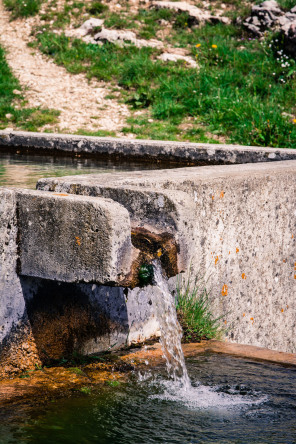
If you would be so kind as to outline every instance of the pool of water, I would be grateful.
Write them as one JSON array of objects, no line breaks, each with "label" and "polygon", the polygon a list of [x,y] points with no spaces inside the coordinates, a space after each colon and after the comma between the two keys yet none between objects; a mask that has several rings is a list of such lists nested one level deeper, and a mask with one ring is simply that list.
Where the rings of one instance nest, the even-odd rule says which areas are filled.
[{"label": "pool of water", "polygon": [[67,157],[28,154],[6,153],[0,152],[0,186],[11,187],[22,187],[35,189],[37,180],[44,177],[58,177],[70,175],[101,173],[116,171],[129,171],[149,169],[157,169],[164,168],[164,166],[156,163],[152,164],[147,163],[123,161],[117,161],[105,159],[101,160],[66,156]]},{"label": "pool of water", "polygon": [[0,443],[72,444],[74,443],[127,444],[162,443],[178,444],[203,443],[272,443],[291,444],[296,442],[296,368],[287,368],[276,365],[249,361],[224,355],[206,354],[187,360],[188,371],[193,385],[189,392],[184,392],[168,383],[163,369],[159,368],[141,375],[133,374],[128,383],[123,383],[115,387],[106,386],[94,389],[90,394],[75,393],[71,396],[28,411],[0,411]]}]

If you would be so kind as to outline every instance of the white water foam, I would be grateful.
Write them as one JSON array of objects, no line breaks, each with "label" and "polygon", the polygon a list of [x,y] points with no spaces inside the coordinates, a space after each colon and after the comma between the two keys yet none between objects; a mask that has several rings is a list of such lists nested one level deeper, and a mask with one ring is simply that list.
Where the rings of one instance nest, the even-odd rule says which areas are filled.
[{"label": "white water foam", "polygon": [[150,399],[156,399],[164,401],[171,401],[180,403],[189,409],[195,410],[218,409],[224,409],[228,410],[233,408],[237,408],[262,404],[268,400],[267,396],[258,394],[250,395],[231,394],[220,392],[218,387],[212,387],[201,385],[193,386],[191,385],[190,389],[179,386],[170,381],[164,380],[160,383],[164,390],[161,394],[150,395]]}]

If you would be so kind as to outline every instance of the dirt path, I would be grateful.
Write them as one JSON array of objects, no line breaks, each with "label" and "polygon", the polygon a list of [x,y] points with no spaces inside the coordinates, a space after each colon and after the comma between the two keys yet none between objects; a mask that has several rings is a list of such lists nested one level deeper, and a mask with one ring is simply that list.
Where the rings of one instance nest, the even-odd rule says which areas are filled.
[{"label": "dirt path", "polygon": [[101,130],[114,131],[120,131],[125,121],[125,117],[129,115],[129,111],[125,105],[119,104],[114,100],[105,99],[106,95],[110,93],[108,86],[94,81],[89,83],[83,74],[75,75],[70,74],[62,67],[58,66],[35,50],[30,49],[26,44],[30,40],[31,24],[32,19],[9,21],[9,14],[4,8],[1,0],[0,1],[0,43],[7,51],[7,60],[15,75],[19,80],[22,86],[28,88],[25,94],[29,107],[40,107],[56,109],[61,111],[58,125],[48,125],[43,128],[53,131],[74,132],[80,129],[91,131]]}]

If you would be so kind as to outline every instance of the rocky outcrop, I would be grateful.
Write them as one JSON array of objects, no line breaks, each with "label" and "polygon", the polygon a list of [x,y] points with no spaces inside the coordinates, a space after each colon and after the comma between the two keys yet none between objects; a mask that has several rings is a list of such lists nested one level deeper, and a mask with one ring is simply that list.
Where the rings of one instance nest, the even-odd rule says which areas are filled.
[{"label": "rocky outcrop", "polygon": [[193,24],[201,24],[207,22],[215,23],[220,22],[226,24],[230,24],[230,19],[219,15],[211,15],[209,11],[206,11],[199,8],[186,2],[180,1],[181,2],[167,1],[154,1],[151,6],[152,8],[161,9],[170,9],[175,11],[179,13],[184,12],[188,13],[190,19]]},{"label": "rocky outcrop", "polygon": [[250,31],[256,35],[259,36],[263,35],[264,31],[273,27],[279,24],[279,19],[284,14],[279,7],[276,1],[272,0],[268,0],[259,5],[252,6],[251,16],[246,19],[244,26]]},{"label": "rocky outcrop", "polygon": [[280,9],[278,3],[274,0],[263,1],[262,4],[253,6],[252,9],[251,16],[245,20],[244,25],[247,30],[259,37],[263,36],[264,32],[268,30],[276,30],[280,31],[283,38],[284,47],[285,51],[294,57],[296,57],[296,6],[286,13]]},{"label": "rocky outcrop", "polygon": [[[137,38],[136,34],[132,31],[128,30],[107,29],[103,27],[94,36],[94,30],[103,25],[103,20],[93,18],[88,20],[79,28],[66,33],[70,37],[75,37],[83,39],[84,41],[98,44],[102,44],[106,42],[113,43],[122,46],[132,44],[139,48],[146,47],[150,47],[162,49],[164,48],[164,44],[160,41],[155,39],[146,40]],[[158,59],[165,62],[171,61],[172,62],[176,62],[181,60],[191,67],[198,68],[198,64],[190,57],[186,55],[175,53],[177,52],[169,52],[169,49],[159,56]]]},{"label": "rocky outcrop", "polygon": [[118,30],[108,29],[104,28],[93,37],[96,42],[108,42],[120,44],[131,43],[138,47],[150,47],[161,48],[164,46],[162,42],[157,40],[151,39],[152,40],[137,39],[135,32],[124,30]]}]

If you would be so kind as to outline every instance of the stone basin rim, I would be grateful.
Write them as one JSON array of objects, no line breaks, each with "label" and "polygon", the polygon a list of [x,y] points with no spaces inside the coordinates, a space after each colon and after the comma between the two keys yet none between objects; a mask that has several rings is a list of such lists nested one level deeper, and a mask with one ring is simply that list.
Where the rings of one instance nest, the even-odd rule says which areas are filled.
[{"label": "stone basin rim", "polygon": [[296,150],[291,148],[281,148],[246,146],[227,144],[218,144],[183,142],[137,139],[86,136],[52,133],[43,133],[19,131],[11,131],[1,130],[0,135],[0,152],[4,150],[19,150],[23,152],[42,153],[60,155],[79,155],[89,157],[95,157],[124,158],[147,163],[151,162],[166,163],[179,163],[180,166],[197,164],[204,165],[266,162],[296,159]]}]

